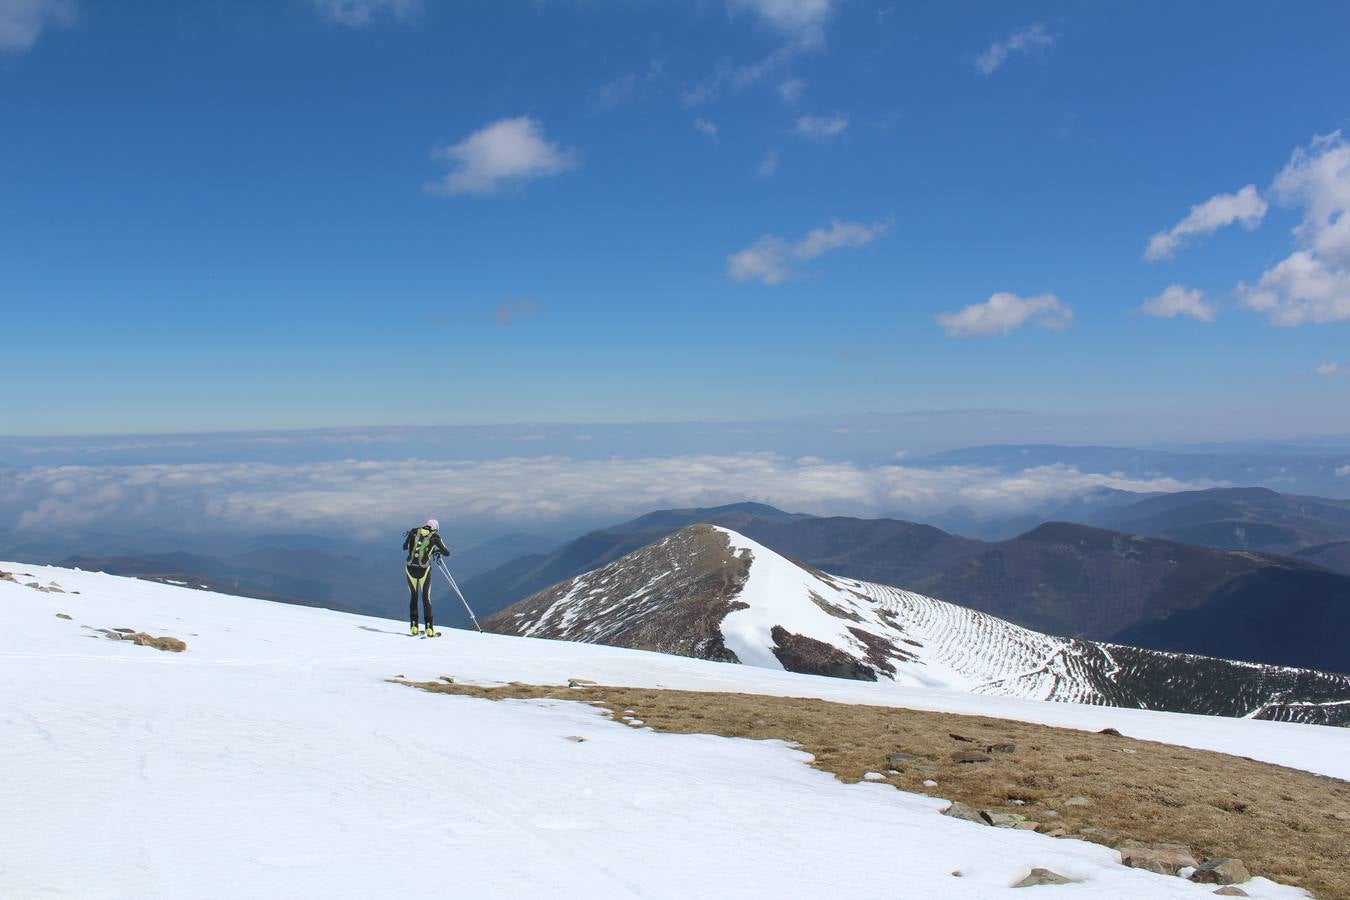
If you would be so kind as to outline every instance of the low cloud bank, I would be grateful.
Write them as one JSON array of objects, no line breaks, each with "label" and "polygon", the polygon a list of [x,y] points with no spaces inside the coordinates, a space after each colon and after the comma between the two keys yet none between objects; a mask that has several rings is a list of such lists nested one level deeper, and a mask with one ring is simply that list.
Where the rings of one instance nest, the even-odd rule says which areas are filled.
[{"label": "low cloud bank", "polygon": [[1130,477],[1117,473],[1088,473],[1064,464],[1038,466],[1011,473],[979,465],[926,468],[898,465],[869,466],[768,453],[580,460],[558,456],[480,460],[349,460],[292,464],[244,463],[108,466],[50,466],[15,470],[0,479],[0,524],[36,531],[136,522],[165,528],[267,530],[342,530],[357,536],[375,533],[407,520],[435,514],[444,522],[492,522],[545,525],[585,517],[618,519],[659,508],[704,506],[754,499],[793,511],[868,516],[900,511],[916,515],[940,513],[960,504],[981,515],[1004,515],[1044,508],[1098,487],[1132,491],[1174,491],[1210,486],[1167,477]]}]

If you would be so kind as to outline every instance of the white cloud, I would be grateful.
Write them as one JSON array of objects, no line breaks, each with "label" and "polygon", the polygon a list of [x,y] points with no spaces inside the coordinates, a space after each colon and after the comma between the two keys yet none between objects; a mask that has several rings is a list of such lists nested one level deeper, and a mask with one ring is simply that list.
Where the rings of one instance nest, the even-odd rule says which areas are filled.
[{"label": "white cloud", "polygon": [[874,241],[887,231],[889,223],[864,224],[833,220],[829,228],[815,228],[795,243],[777,235],[763,235],[748,247],[728,256],[728,274],[735,281],[758,280],[767,285],[776,285],[792,276],[796,264],[814,259],[832,250],[849,247],[859,247]]},{"label": "white cloud", "polygon": [[1350,477],[1350,464],[1336,469],[1335,474],[1340,477]]},{"label": "white cloud", "polygon": [[74,0],[0,0],[0,51],[17,53],[30,49],[48,27],[68,27],[74,23],[77,15],[77,7]]},{"label": "white cloud", "polygon": [[775,149],[770,149],[756,166],[756,174],[762,178],[770,178],[777,172],[780,161],[780,156],[779,151]]},{"label": "white cloud", "polygon": [[778,91],[780,98],[785,104],[792,105],[798,101],[804,92],[806,87],[805,81],[799,78],[790,78],[780,83],[778,87]]},{"label": "white cloud", "polygon": [[1295,252],[1262,275],[1256,286],[1239,285],[1239,295],[1243,306],[1254,311],[1265,313],[1273,324],[1289,327],[1311,323],[1320,324],[1350,319],[1350,270],[1333,268],[1312,252],[1301,250]]},{"label": "white cloud", "polygon": [[312,0],[314,6],[321,16],[330,21],[347,27],[356,28],[366,27],[383,18],[387,18],[399,22],[411,21],[419,16],[423,8],[423,0]]},{"label": "white cloud", "polygon": [[838,0],[728,0],[728,6],[733,11],[744,11],[754,14],[763,22],[793,42],[806,46],[814,46],[823,42],[825,26]]},{"label": "white cloud", "polygon": [[957,312],[937,315],[936,320],[944,329],[949,337],[980,337],[998,334],[1007,334],[1029,322],[1051,330],[1060,331],[1068,327],[1073,317],[1073,310],[1053,294],[1043,294],[1025,298],[1009,292],[994,293],[986,302],[971,305]]},{"label": "white cloud", "polygon": [[1350,146],[1338,132],[1315,138],[1307,148],[1298,148],[1273,183],[1272,192],[1281,203],[1302,207],[1304,217],[1293,233],[1301,248],[1263,274],[1255,286],[1240,285],[1238,291],[1243,306],[1266,314],[1272,323],[1283,326],[1350,320]]},{"label": "white cloud", "polygon": [[889,227],[889,223],[880,223],[869,225],[861,223],[850,223],[833,220],[829,228],[817,228],[810,231],[794,248],[794,253],[799,259],[808,260],[813,259],[831,250],[847,247],[858,247],[870,243],[882,235]]},{"label": "white cloud", "polygon": [[1145,301],[1139,309],[1146,314],[1161,318],[1175,318],[1179,316],[1186,316],[1208,323],[1213,322],[1217,315],[1217,307],[1212,303],[1206,301],[1202,291],[1198,289],[1187,289],[1178,283],[1169,286],[1159,295]]},{"label": "white cloud", "polygon": [[1053,47],[1057,37],[1046,30],[1042,24],[1036,23],[1021,29],[1013,31],[1006,39],[994,42],[975,59],[975,66],[983,75],[990,75],[999,68],[1014,54],[1028,54]]},{"label": "white cloud", "polygon": [[439,147],[432,152],[434,157],[450,161],[454,166],[453,170],[442,178],[427,185],[428,190],[449,195],[492,193],[504,184],[509,185],[558,174],[576,167],[575,155],[544,138],[540,124],[530,117],[517,117],[498,120],[473,133],[457,144]]},{"label": "white cloud", "polygon": [[1281,202],[1304,207],[1305,217],[1294,233],[1308,249],[1331,264],[1340,267],[1350,266],[1350,146],[1338,131],[1331,134],[1315,137],[1309,147],[1297,149],[1286,166],[1275,179],[1272,191]]},{"label": "white cloud", "polygon": [[1198,205],[1193,206],[1187,216],[1169,230],[1155,234],[1150,240],[1143,257],[1150,261],[1171,258],[1183,247],[1190,236],[1208,234],[1237,222],[1250,231],[1258,226],[1268,210],[1268,204],[1260,195],[1254,185],[1247,185],[1235,194],[1219,194]]},{"label": "white cloud", "polygon": [[798,118],[796,122],[796,131],[803,136],[819,140],[823,140],[836,136],[844,131],[848,126],[849,122],[848,118],[837,113],[831,116],[817,116],[805,115]]},{"label": "white cloud", "polygon": [[716,124],[708,120],[701,118],[696,118],[693,123],[695,130],[711,139],[713,143],[718,143],[718,128]]},{"label": "white cloud", "polygon": [[724,62],[710,77],[683,91],[682,100],[686,106],[693,107],[716,98],[727,84],[737,90],[743,90],[780,72],[801,55],[822,50],[825,44],[825,27],[840,0],[727,0],[730,11],[749,13],[784,39],[784,43],[756,62],[735,66]]},{"label": "white cloud", "polygon": [[182,529],[234,528],[275,530],[338,529],[358,537],[392,536],[407,518],[437,514],[442,523],[496,521],[530,524],[594,517],[623,518],[657,508],[703,506],[752,499],[789,509],[822,514],[876,515],[901,508],[915,515],[939,513],[961,504],[983,515],[1006,515],[1055,504],[1097,487],[1143,492],[1188,490],[1215,484],[1084,472],[1062,463],[1006,473],[994,468],[961,466],[927,469],[891,464],[870,467],[809,457],[795,460],[777,453],[578,460],[554,455],[490,460],[447,460],[337,461],[286,465],[269,463],[46,467],[20,470],[0,494],[17,516],[18,528],[38,530],[135,521]]},{"label": "white cloud", "polygon": [[1316,373],[1320,376],[1327,377],[1350,372],[1350,367],[1338,362],[1326,362],[1319,364],[1316,368]]}]

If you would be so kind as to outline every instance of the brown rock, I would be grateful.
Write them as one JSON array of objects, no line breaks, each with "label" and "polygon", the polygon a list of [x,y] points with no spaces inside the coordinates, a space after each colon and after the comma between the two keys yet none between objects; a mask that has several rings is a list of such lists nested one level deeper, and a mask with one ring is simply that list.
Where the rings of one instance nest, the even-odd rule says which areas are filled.
[{"label": "brown rock", "polygon": [[0,571],[0,580],[17,583],[17,580],[12,573]]},{"label": "brown rock", "polygon": [[991,761],[991,757],[986,754],[975,751],[959,751],[952,754],[950,758],[957,763],[981,763]]},{"label": "brown rock", "polygon": [[1009,742],[992,744],[987,748],[988,752],[1005,753],[1014,753],[1016,750],[1016,744]]},{"label": "brown rock", "polygon": [[1241,897],[1249,897],[1250,895],[1240,888],[1229,885],[1217,889],[1213,892],[1215,895]]},{"label": "brown rock", "polygon": [[1119,841],[1118,833],[1110,829],[1098,827],[1086,827],[1079,830],[1076,835],[1081,839],[1111,847],[1115,846]]},{"label": "brown rock", "polygon": [[1019,814],[1002,812],[991,810],[983,810],[982,815],[992,826],[1004,828],[1022,828],[1027,821],[1025,816]]},{"label": "brown rock", "polygon": [[954,801],[941,813],[947,816],[984,825],[991,824],[977,809],[959,801]]},{"label": "brown rock", "polygon": [[1128,867],[1142,869],[1159,874],[1173,876],[1177,875],[1180,869],[1187,867],[1197,868],[1199,864],[1188,848],[1178,845],[1165,846],[1160,844],[1150,845],[1135,841],[1122,841],[1117,848],[1120,852],[1122,864]]},{"label": "brown rock", "polygon": [[578,678],[569,678],[568,683],[568,688],[577,688],[595,686],[596,682],[591,680]]},{"label": "brown rock", "polygon": [[1102,729],[1097,733],[1101,735],[1120,737],[1124,736],[1118,730],[1113,727],[1109,727]]},{"label": "brown rock", "polygon": [[901,769],[907,763],[915,762],[921,759],[921,757],[906,753],[894,753],[887,756],[887,762],[891,768]]},{"label": "brown rock", "polygon": [[127,629],[99,629],[102,633],[115,640],[121,640],[131,642],[140,646],[145,646],[168,652],[184,652],[187,648],[186,642],[170,636],[157,637],[141,632],[131,632]]},{"label": "brown rock", "polygon": [[949,733],[949,737],[954,740],[967,743],[973,743],[975,742],[973,738],[968,737],[954,733]]},{"label": "brown rock", "polygon": [[55,617],[69,621],[74,621],[70,615],[63,613],[57,613]]},{"label": "brown rock", "polygon": [[1011,887],[1018,888],[1045,885],[1057,885],[1073,883],[1073,880],[1047,869],[1034,867],[1026,878]]},{"label": "brown rock", "polygon": [[1227,885],[1244,882],[1250,879],[1250,874],[1241,860],[1227,857],[1217,857],[1206,860],[1191,877],[1194,882]]}]

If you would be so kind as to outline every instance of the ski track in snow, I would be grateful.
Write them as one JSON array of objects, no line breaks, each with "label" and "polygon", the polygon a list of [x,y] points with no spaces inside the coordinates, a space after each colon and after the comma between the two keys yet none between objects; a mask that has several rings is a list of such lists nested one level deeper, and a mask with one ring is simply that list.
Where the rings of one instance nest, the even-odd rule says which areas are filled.
[{"label": "ski track in snow", "polygon": [[[1056,897],[1207,897],[1213,888],[1119,866],[1116,852],[1093,844],[973,825],[937,815],[945,801],[871,784],[843,785],[780,742],[661,734],[611,721],[590,706],[562,701],[489,701],[429,694],[384,681],[396,675],[431,680],[445,673],[466,681],[560,683],[570,676],[637,686],[743,691],[984,714],[1092,729],[1112,725],[1133,736],[1226,750],[1343,777],[1350,775],[1350,730],[1046,703],[893,684],[849,682],[600,646],[449,631],[439,640],[411,639],[390,622],[91,573],[0,563],[80,594],[50,594],[0,581],[0,804],[0,897],[22,898],[64,894],[86,898],[264,896],[391,897],[472,896],[531,897],[821,896],[961,898],[999,896],[1036,865],[1083,881],[1055,889]],[[176,655],[109,639],[83,628],[131,627],[187,640],[188,651]],[[1258,879],[1243,886],[1255,898],[1299,897],[1303,892]]]}]

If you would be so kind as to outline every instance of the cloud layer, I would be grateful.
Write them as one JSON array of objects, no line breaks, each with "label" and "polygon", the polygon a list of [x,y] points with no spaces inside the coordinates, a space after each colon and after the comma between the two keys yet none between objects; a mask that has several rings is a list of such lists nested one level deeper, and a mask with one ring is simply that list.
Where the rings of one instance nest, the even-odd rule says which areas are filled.
[{"label": "cloud layer", "polygon": [[432,156],[452,163],[452,171],[440,179],[427,185],[429,190],[447,195],[492,193],[505,185],[515,185],[568,171],[576,166],[575,154],[546,139],[539,121],[523,116],[498,120],[485,126],[458,143],[436,148]]},{"label": "cloud layer", "polygon": [[796,263],[809,261],[835,249],[863,246],[874,241],[885,233],[889,227],[888,223],[868,224],[833,220],[829,228],[816,228],[795,243],[777,235],[763,235],[747,248],[728,256],[728,274],[735,281],[758,280],[767,285],[777,285],[792,276]]},{"label": "cloud layer", "polygon": [[1043,294],[1024,298],[1008,291],[994,294],[985,302],[968,306],[957,312],[940,314],[936,319],[950,337],[968,338],[1007,334],[1029,323],[1055,331],[1061,331],[1068,327],[1073,317],[1073,310],[1053,294]]},{"label": "cloud layer", "polygon": [[357,535],[377,534],[407,519],[435,514],[445,522],[500,522],[545,524],[584,516],[620,518],[658,508],[716,505],[750,498],[788,509],[823,514],[875,515],[902,509],[913,514],[941,513],[959,504],[986,515],[1011,514],[1064,501],[1092,488],[1105,487],[1135,491],[1176,491],[1198,486],[1169,478],[1130,478],[1118,475],[1084,473],[1069,465],[1048,465],[1010,473],[991,468],[966,466],[926,469],[896,465],[866,466],[765,453],[584,460],[553,456],[476,461],[341,461],[284,465],[261,463],[39,467],[20,471],[0,492],[0,501],[21,529],[44,530],[149,521],[163,528],[276,530],[340,530]]}]

